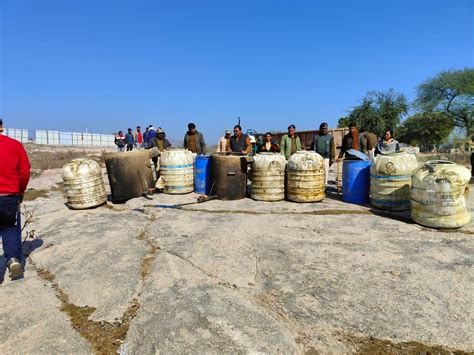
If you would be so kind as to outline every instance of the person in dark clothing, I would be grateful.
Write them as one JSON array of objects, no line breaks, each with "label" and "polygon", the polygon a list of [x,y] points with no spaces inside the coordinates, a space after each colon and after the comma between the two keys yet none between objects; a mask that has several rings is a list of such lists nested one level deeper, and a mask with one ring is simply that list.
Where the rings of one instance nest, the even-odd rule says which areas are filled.
[{"label": "person in dark clothing", "polygon": [[[154,137],[149,140],[149,148],[147,149],[151,149],[156,147],[161,153],[171,147],[171,143],[165,138],[165,133],[161,127],[158,127],[155,132],[155,128],[151,127],[150,131],[149,132],[153,131],[155,133]],[[153,157],[152,160],[155,166],[155,169],[158,170],[158,157]]]},{"label": "person in dark clothing", "polygon": [[325,180],[325,184],[328,185],[328,180],[329,170],[332,164],[335,159],[336,153],[336,149],[334,139],[332,135],[328,133],[328,123],[324,122],[320,124],[318,135],[317,133],[313,138],[312,147],[314,151],[322,156],[324,160]]},{"label": "person in dark clothing", "polygon": [[135,142],[134,141],[134,137],[131,128],[128,128],[128,132],[125,136],[125,140],[127,145],[126,146],[126,150],[128,151],[132,151]]},{"label": "person in dark clothing", "polygon": [[148,128],[147,135],[146,134],[147,140],[147,142],[146,149],[150,149],[154,147],[155,146],[154,143],[157,137],[157,131],[151,124]]},{"label": "person in dark clothing", "polygon": [[269,152],[278,153],[279,151],[279,147],[273,140],[272,134],[269,132],[267,132],[264,137],[264,141],[262,143],[259,148],[259,152]]},{"label": "person in dark clothing", "polygon": [[143,148],[148,149],[149,143],[148,135],[149,127],[146,127],[145,132],[143,134]]},{"label": "person in dark clothing", "polygon": [[242,133],[242,129],[240,125],[236,125],[235,127],[234,125],[234,135],[230,138],[229,151],[244,154],[250,154],[251,152],[252,146],[250,140],[250,139],[247,135]]},{"label": "person in dark clothing", "polygon": [[356,157],[346,152],[351,149],[360,151],[367,155],[366,140],[364,136],[358,132],[357,128],[354,122],[349,125],[349,133],[344,136],[340,152],[337,160],[339,161],[344,155],[346,159],[353,159]]},{"label": "person in dark clothing", "polygon": [[126,149],[125,148],[126,141],[122,131],[119,131],[115,138],[114,142],[117,147],[118,151],[118,152],[122,152]]},{"label": "person in dark clothing", "polygon": [[[471,176],[474,177],[474,144],[471,143],[470,145],[471,153],[470,157],[471,169]],[[474,142],[474,137],[471,137],[471,142]]]},{"label": "person in dark clothing", "polygon": [[366,130],[361,128],[358,133],[364,134],[363,135],[366,141],[367,152],[369,159],[373,158],[375,154],[375,149],[378,142],[378,139],[376,134],[371,132],[367,132]]},{"label": "person in dark clothing", "polygon": [[194,123],[188,123],[188,130],[184,137],[184,145],[183,143],[184,148],[190,150],[190,151],[199,155],[205,153],[205,144],[204,139],[202,133],[198,132]]}]

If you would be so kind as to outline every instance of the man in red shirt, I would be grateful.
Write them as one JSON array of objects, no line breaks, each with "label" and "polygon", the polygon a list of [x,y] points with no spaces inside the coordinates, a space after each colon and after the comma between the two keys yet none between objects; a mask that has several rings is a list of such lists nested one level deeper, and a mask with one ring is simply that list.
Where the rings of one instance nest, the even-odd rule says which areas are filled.
[{"label": "man in red shirt", "polygon": [[139,126],[137,126],[136,130],[134,133],[134,135],[135,147],[139,150],[143,148],[143,136],[141,132],[141,127]]},{"label": "man in red shirt", "polygon": [[30,176],[30,164],[25,149],[21,143],[3,135],[3,123],[0,118],[0,160],[1,164],[0,173],[0,235],[3,245],[4,255],[7,260],[7,266],[9,269],[9,276],[13,279],[17,278],[23,274],[21,263],[22,256],[21,245],[21,220],[20,207]]}]

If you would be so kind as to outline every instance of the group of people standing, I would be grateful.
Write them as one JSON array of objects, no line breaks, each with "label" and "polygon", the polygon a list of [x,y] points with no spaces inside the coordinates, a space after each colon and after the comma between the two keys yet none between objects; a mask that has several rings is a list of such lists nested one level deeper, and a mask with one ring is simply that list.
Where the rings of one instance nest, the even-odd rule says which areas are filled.
[{"label": "group of people standing", "polygon": [[138,150],[145,149],[150,149],[154,147],[158,147],[162,151],[170,147],[171,147],[171,143],[165,138],[166,136],[164,130],[160,127],[156,128],[150,125],[144,130],[146,131],[142,133],[140,126],[137,126],[135,131],[132,134],[132,129],[128,128],[127,132],[125,135],[122,130],[118,132],[114,139],[114,142],[119,152],[128,151],[132,151],[134,148]]},{"label": "group of people standing", "polygon": [[[149,125],[142,134],[141,126],[137,126],[135,131],[132,134],[132,129],[128,128],[126,135],[120,130],[115,137],[114,142],[119,152],[128,151],[132,151],[134,148],[138,150],[145,149],[158,148],[161,152],[171,147],[171,143],[166,137],[164,130],[160,127],[156,128],[152,125]],[[185,135],[183,146],[194,153],[199,154],[204,154],[206,147],[202,133],[198,132],[194,123],[188,123],[188,130]]]},{"label": "group of people standing", "polygon": [[217,152],[230,152],[246,154],[253,154],[265,152],[281,153],[284,154],[287,159],[290,155],[298,150],[301,150],[301,144],[299,138],[295,135],[296,129],[294,125],[290,125],[288,128],[289,134],[283,137],[279,145],[275,142],[271,133],[269,132],[265,133],[262,140],[257,142],[256,136],[244,134],[240,125],[235,125],[233,131],[235,135],[231,135],[231,130],[226,130],[224,136],[219,141],[217,147]]},{"label": "group of people standing", "polygon": [[322,122],[319,128],[319,131],[313,138],[311,149],[321,155],[324,159],[326,176],[324,177],[327,185],[329,169],[335,160],[337,162],[343,158],[350,159],[358,159],[349,151],[354,150],[366,154],[370,160],[377,154],[384,154],[392,152],[399,151],[399,143],[393,137],[393,133],[391,129],[386,129],[382,138],[380,140],[375,133],[365,131],[364,129],[358,130],[355,123],[349,124],[349,132],[343,138],[342,144],[338,155],[336,158],[336,147],[333,136],[328,131],[328,123]]},{"label": "group of people standing", "polygon": [[[344,156],[347,160],[357,158],[349,152],[352,149],[366,154],[371,160],[375,155],[398,151],[399,149],[399,144],[393,137],[393,133],[391,129],[386,129],[382,138],[380,140],[375,133],[369,132],[362,129],[359,131],[354,123],[349,124],[349,131],[343,138],[339,155],[336,156],[336,145],[333,137],[329,132],[328,123],[324,122],[319,125],[319,131],[313,137],[310,150],[313,150],[322,156],[324,160],[326,174],[325,179],[326,185],[328,180],[328,173],[333,162],[341,160]],[[221,138],[217,146],[217,152],[234,152],[246,154],[265,152],[278,152],[284,155],[287,160],[295,152],[303,149],[299,136],[297,135],[295,125],[291,124],[288,128],[288,133],[282,136],[279,144],[273,140],[273,135],[269,132],[265,133],[262,140],[258,142],[254,136],[250,136],[242,133],[242,129],[239,124],[234,127],[234,135],[231,135],[231,130],[226,130],[224,137]]]},{"label": "group of people standing", "polygon": [[[378,139],[376,134],[360,129],[352,122],[349,126],[349,133],[344,136],[339,154],[336,158],[336,149],[334,138],[329,132],[328,124],[324,122],[320,124],[318,133],[314,135],[311,148],[324,158],[327,171],[333,162],[344,158],[351,159],[355,157],[347,151],[353,149],[368,155],[371,160],[376,154],[399,150],[399,144],[393,137],[392,129],[386,129],[382,138]],[[228,128],[217,144],[217,152],[231,152],[243,154],[253,154],[265,152],[282,153],[287,160],[295,152],[303,149],[300,139],[297,134],[295,125],[291,124],[288,128],[288,133],[283,136],[278,144],[271,133],[267,132],[258,141],[254,135],[244,134],[240,125],[234,125],[233,134]],[[161,151],[171,148],[171,143],[167,140],[164,130],[160,127],[156,128],[151,125],[146,128],[144,133],[138,125],[134,133],[130,127],[126,135],[121,130],[114,138],[119,151],[130,151],[134,149],[149,149],[156,147]],[[183,142],[183,147],[196,154],[206,154],[206,146],[203,134],[198,131],[194,123],[189,123]]]},{"label": "group of people standing", "polygon": [[338,158],[340,159],[344,156],[349,159],[354,157],[348,152],[351,148],[352,149],[362,152],[367,155],[371,159],[378,154],[384,154],[401,150],[400,149],[399,142],[393,138],[393,131],[389,128],[385,129],[383,136],[379,139],[375,133],[368,132],[363,129],[358,130],[356,124],[352,123],[349,126],[349,133],[344,136],[340,153]]}]

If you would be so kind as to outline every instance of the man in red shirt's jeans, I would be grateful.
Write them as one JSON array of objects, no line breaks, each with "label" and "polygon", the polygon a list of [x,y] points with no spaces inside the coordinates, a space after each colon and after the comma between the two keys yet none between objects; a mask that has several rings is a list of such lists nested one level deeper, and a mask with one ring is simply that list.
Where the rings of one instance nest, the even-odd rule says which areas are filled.
[{"label": "man in red shirt's jeans", "polygon": [[20,205],[30,177],[30,164],[25,149],[21,143],[3,135],[3,123],[0,118],[0,236],[2,240],[4,255],[7,260],[7,264],[10,278],[15,279],[23,274],[21,263],[22,256],[21,245],[21,232]]}]

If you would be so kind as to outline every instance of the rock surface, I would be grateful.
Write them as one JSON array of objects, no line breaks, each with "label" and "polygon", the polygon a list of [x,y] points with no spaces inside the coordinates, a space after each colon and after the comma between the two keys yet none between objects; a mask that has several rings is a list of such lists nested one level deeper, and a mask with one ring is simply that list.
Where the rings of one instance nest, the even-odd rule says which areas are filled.
[{"label": "rock surface", "polygon": [[[199,211],[168,210],[154,222],[156,227],[146,231],[161,248],[152,272],[153,277],[144,290],[143,310],[133,324],[127,340],[128,344],[138,343],[138,339],[150,339],[147,348],[137,348],[137,352],[152,348],[172,352],[187,348],[206,349],[207,340],[195,336],[190,343],[179,336],[204,327],[219,339],[229,331],[228,324],[242,332],[242,339],[254,339],[255,351],[301,351],[301,345],[325,351],[335,350],[351,351],[334,341],[339,333],[359,334],[398,341],[413,341],[462,349],[473,349],[472,313],[466,313],[467,307],[472,307],[473,284],[472,265],[473,246],[472,237],[457,233],[445,235],[437,231],[425,231],[419,226],[372,215],[295,216],[286,218],[271,214],[265,215],[217,214]],[[218,342],[212,342],[216,351],[241,351],[246,345],[229,339],[227,348]],[[173,314],[178,318],[184,308],[188,317],[171,322]],[[276,328],[266,333],[259,329],[263,321],[268,329]],[[234,312],[235,298],[240,300],[239,312]],[[158,327],[162,330],[157,338],[152,337]],[[221,306],[224,295],[230,304]],[[292,336],[279,329],[283,325]],[[262,313],[272,320],[261,320]],[[250,210],[254,202],[247,201]],[[244,317],[246,326],[239,323]],[[215,202],[224,208],[224,202]]]},{"label": "rock surface", "polygon": [[0,308],[0,354],[51,354],[68,353],[89,354],[91,350],[90,344],[74,330],[67,315],[59,311],[60,303],[51,290],[48,283],[37,278],[35,271],[28,267],[24,279],[11,282],[6,281],[1,287]]}]

